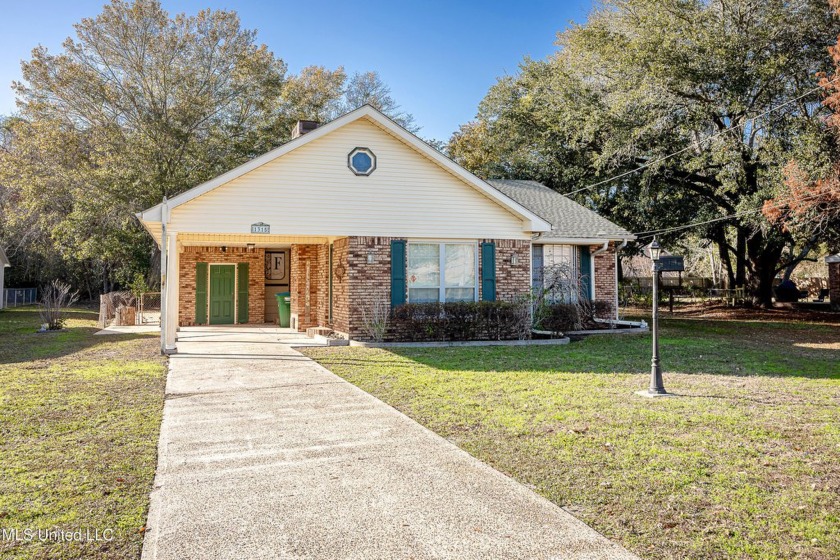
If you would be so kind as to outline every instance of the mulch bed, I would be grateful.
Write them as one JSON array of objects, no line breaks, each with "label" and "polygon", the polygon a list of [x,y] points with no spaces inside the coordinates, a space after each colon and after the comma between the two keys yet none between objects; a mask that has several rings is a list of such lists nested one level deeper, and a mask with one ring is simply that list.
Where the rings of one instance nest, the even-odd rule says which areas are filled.
[{"label": "mulch bed", "polygon": [[[758,307],[731,307],[724,304],[708,302],[676,305],[673,313],[669,313],[667,305],[660,305],[660,316],[665,317],[692,319],[705,319],[743,321],[803,322],[834,324],[840,325],[840,312],[799,309],[790,304],[779,304],[770,310]],[[644,316],[650,314],[650,308],[636,307],[623,308],[623,315],[630,316]]]}]

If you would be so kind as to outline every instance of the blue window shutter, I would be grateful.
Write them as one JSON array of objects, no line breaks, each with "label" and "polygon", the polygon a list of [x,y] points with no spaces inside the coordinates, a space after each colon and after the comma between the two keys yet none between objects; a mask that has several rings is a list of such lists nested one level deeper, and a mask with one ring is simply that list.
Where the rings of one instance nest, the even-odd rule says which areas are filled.
[{"label": "blue window shutter", "polygon": [[580,291],[582,298],[587,300],[592,299],[592,285],[591,270],[592,272],[591,261],[592,257],[588,246],[579,246],[579,269],[581,281]]},{"label": "blue window shutter", "polygon": [[494,243],[490,242],[481,243],[481,272],[482,300],[487,301],[496,301],[496,248]]},{"label": "blue window shutter", "polygon": [[394,308],[406,303],[406,240],[391,240],[391,307]]}]

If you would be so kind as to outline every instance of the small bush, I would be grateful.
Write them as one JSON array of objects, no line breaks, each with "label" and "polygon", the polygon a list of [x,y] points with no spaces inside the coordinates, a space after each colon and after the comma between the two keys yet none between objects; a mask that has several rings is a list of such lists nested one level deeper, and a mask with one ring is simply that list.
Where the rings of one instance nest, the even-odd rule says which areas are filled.
[{"label": "small bush", "polygon": [[375,342],[381,342],[384,338],[387,331],[390,315],[390,307],[388,302],[384,300],[379,299],[374,302],[369,310],[362,308],[362,327],[366,334]]},{"label": "small bush", "polygon": [[63,315],[65,309],[73,305],[78,299],[78,291],[73,292],[71,286],[59,280],[53,280],[46,288],[42,290],[42,295],[39,307],[39,314],[47,330],[58,330],[63,328],[65,320]]},{"label": "small bush", "polygon": [[530,334],[530,317],[527,302],[483,302],[459,302],[406,304],[394,309],[391,320],[390,339],[402,341],[452,341],[475,340],[511,340],[528,338]]},{"label": "small bush", "polygon": [[600,319],[610,321],[614,320],[614,308],[611,302],[600,300],[591,301],[590,299],[577,304],[579,309],[580,323],[583,328],[598,328],[602,326],[602,323],[598,323],[595,319]]},{"label": "small bush", "polygon": [[560,303],[542,305],[539,321],[537,328],[540,330],[550,331],[556,334],[561,334],[568,331],[579,330],[581,326],[581,320],[578,306],[574,304]]},{"label": "small bush", "polygon": [[606,328],[605,323],[594,320],[601,319],[612,322],[614,318],[614,308],[612,303],[599,300],[593,301],[584,299],[574,303],[549,303],[544,300],[535,307],[534,318],[535,329],[549,331],[556,335],[578,330]]},{"label": "small bush", "polygon": [[143,274],[139,272],[135,274],[133,281],[129,285],[129,289],[134,296],[139,299],[142,294],[150,292],[151,290],[145,277]]}]

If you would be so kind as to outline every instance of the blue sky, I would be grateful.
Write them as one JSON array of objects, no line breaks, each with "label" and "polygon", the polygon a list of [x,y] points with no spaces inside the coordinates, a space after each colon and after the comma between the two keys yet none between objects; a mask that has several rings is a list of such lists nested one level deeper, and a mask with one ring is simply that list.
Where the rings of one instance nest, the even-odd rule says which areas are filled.
[{"label": "blue sky", "polygon": [[[591,0],[503,2],[495,1],[391,1],[367,0],[363,2],[300,0],[295,2],[258,0],[191,0],[179,2],[164,0],[163,5],[171,13],[194,13],[203,8],[237,10],[245,27],[258,30],[258,41],[265,44],[295,72],[304,66],[316,64],[333,68],[343,64],[348,73],[376,69],[391,88],[395,99],[409,112],[414,114],[424,137],[445,140],[461,124],[471,119],[485,93],[499,76],[515,73],[523,57],[543,58],[554,50],[556,32],[567,27],[571,21],[582,22],[591,7]],[[0,35],[0,115],[15,111],[14,98],[9,84],[20,76],[19,60],[28,58],[32,48],[40,43],[56,53],[63,40],[73,34],[72,23],[99,13],[104,0],[42,0],[38,2],[3,2],[3,31]]]}]

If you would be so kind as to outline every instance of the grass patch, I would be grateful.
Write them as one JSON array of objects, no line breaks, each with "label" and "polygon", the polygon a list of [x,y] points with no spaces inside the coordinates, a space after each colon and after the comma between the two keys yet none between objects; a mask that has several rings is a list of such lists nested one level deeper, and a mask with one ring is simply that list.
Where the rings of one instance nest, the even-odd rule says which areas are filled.
[{"label": "grass patch", "polygon": [[644,558],[840,558],[840,329],[830,325],[728,321],[663,320],[661,343],[666,387],[683,397],[650,401],[632,393],[647,387],[650,361],[650,336],[596,336],[565,346],[402,349],[329,348],[304,351],[341,376],[397,408],[484,461],[524,483]]},{"label": "grass patch", "polygon": [[13,559],[138,558],[141,549],[149,496],[156,465],[156,450],[163,404],[165,361],[158,354],[158,338],[153,335],[123,336],[94,336],[97,314],[78,309],[71,311],[64,331],[36,333],[39,321],[35,308],[0,310],[0,528],[18,530],[21,539],[25,530],[113,530],[113,540],[96,542],[14,542],[0,540],[0,556]]}]

